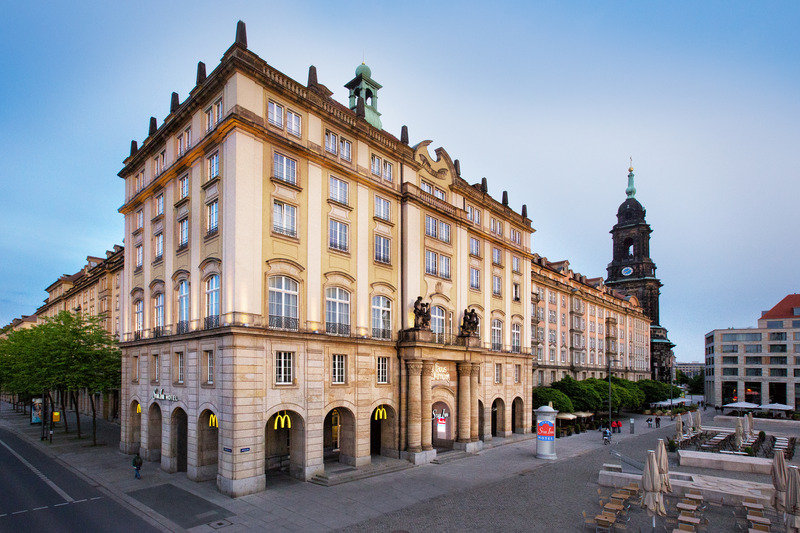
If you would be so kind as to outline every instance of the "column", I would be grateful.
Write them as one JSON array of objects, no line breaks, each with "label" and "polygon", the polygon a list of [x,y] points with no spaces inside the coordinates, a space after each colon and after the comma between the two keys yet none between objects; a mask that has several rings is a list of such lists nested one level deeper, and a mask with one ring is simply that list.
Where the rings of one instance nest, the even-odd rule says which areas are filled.
[{"label": "column", "polygon": [[407,361],[408,379],[408,426],[407,430],[408,438],[408,452],[413,453],[421,452],[421,398],[420,398],[422,363],[419,361]]},{"label": "column", "polygon": [[475,442],[479,441],[479,423],[478,400],[478,394],[479,390],[478,379],[481,367],[480,363],[474,363],[472,366],[470,376],[470,395],[471,399],[470,403],[471,411],[470,441]]},{"label": "column", "polygon": [[432,415],[431,386],[432,374],[434,363],[431,361],[423,361],[422,365],[421,382],[421,443],[423,451],[432,450]]},{"label": "column", "polygon": [[472,363],[466,362],[462,362],[458,364],[459,383],[458,388],[458,435],[457,442],[462,443],[466,443],[470,442],[470,425],[471,421],[470,406],[471,401],[470,394],[470,381],[472,370]]}]

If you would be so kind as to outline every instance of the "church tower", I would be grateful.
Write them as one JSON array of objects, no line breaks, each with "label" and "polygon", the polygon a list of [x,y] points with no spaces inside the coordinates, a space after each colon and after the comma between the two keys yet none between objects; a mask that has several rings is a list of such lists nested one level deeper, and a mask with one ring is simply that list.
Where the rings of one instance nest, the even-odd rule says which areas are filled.
[{"label": "church tower", "polygon": [[624,294],[636,296],[643,308],[645,314],[651,321],[651,344],[650,348],[651,370],[653,379],[669,382],[673,356],[672,350],[674,346],[667,337],[667,330],[660,325],[659,306],[660,289],[663,285],[655,275],[656,265],[650,257],[649,243],[652,230],[645,220],[646,211],[635,197],[634,174],[631,166],[628,176],[627,198],[620,206],[617,213],[617,222],[611,230],[613,245],[612,261],[608,264],[606,285]]},{"label": "church tower", "polygon": [[382,129],[382,124],[377,107],[377,92],[382,86],[376,82],[371,77],[371,70],[364,62],[356,68],[355,74],[355,78],[346,84],[345,88],[349,89],[349,108],[357,113],[358,116],[364,117],[367,122],[378,129]]}]

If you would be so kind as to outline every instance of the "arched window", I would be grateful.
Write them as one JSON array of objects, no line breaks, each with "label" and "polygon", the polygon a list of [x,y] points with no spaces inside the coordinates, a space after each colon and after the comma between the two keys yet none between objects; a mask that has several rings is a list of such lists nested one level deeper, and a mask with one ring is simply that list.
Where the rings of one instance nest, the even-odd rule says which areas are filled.
[{"label": "arched window", "polygon": [[138,339],[141,338],[143,330],[143,300],[136,300],[134,303],[134,339]]},{"label": "arched window", "polygon": [[179,334],[189,332],[189,318],[190,314],[189,299],[189,282],[186,280],[181,280],[178,285],[178,312],[177,333]]},{"label": "arched window", "polygon": [[512,346],[512,352],[516,353],[520,353],[521,349],[521,328],[520,324],[512,324],[512,334],[511,338]]},{"label": "arched window", "polygon": [[372,338],[391,340],[391,332],[392,328],[391,321],[391,300],[384,296],[374,296],[372,299]]},{"label": "arched window", "polygon": [[289,277],[283,276],[274,276],[269,278],[269,327],[279,329],[294,330],[298,330],[298,283]]},{"label": "arched window", "polygon": [[153,337],[158,337],[163,335],[164,319],[164,293],[159,293],[154,296],[153,302],[154,304],[153,327]]},{"label": "arched window", "polygon": [[492,350],[498,351],[502,351],[502,330],[503,326],[502,321],[498,319],[494,319],[491,323],[491,340]]},{"label": "arched window", "polygon": [[206,329],[218,327],[219,326],[220,302],[220,289],[219,276],[215,274],[207,278],[205,291],[206,297],[206,308],[205,327]]},{"label": "arched window", "polygon": [[326,333],[330,334],[350,336],[350,294],[345,289],[336,287],[326,289]]}]

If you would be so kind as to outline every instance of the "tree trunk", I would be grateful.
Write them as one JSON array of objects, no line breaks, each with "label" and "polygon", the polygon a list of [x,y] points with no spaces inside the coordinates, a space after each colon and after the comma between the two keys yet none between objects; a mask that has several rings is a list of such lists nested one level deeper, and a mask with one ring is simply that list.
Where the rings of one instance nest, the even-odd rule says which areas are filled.
[{"label": "tree trunk", "polygon": [[81,432],[80,415],[78,409],[78,404],[76,395],[75,391],[71,391],[70,395],[72,399],[74,410],[76,415],[76,419],[77,435],[80,440],[81,437]]},{"label": "tree trunk", "polygon": [[92,411],[92,434],[93,446],[97,446],[96,433],[96,407],[95,405],[94,394],[89,393],[89,397]]},{"label": "tree trunk", "polygon": [[59,393],[61,409],[62,416],[65,429],[65,433],[69,434],[69,431],[66,413],[64,397],[65,391],[61,390]]}]

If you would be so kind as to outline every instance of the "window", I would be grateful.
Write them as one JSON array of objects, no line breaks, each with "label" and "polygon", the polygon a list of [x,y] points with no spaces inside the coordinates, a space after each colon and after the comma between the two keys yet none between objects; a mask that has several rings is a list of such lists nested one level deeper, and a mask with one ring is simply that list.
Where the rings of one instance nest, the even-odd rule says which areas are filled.
[{"label": "window", "polygon": [[177,151],[179,156],[184,154],[191,146],[191,126],[182,132],[178,134],[177,139]]},{"label": "window", "polygon": [[281,154],[275,152],[273,160],[273,170],[275,178],[294,185],[297,180],[296,169],[296,161]]},{"label": "window", "polygon": [[786,368],[770,368],[770,377],[786,377],[788,376],[788,372]]},{"label": "window", "polygon": [[211,350],[205,350],[204,353],[204,376],[206,384],[210,385],[214,383],[214,352]]},{"label": "window", "polygon": [[300,137],[301,133],[301,118],[300,114],[287,110],[286,116],[287,120],[286,129],[288,133],[298,137]]},{"label": "window", "polygon": [[451,228],[450,223],[440,222],[439,227],[439,238],[441,241],[449,243],[450,241],[450,236]]},{"label": "window", "polygon": [[503,222],[494,218],[491,218],[491,220],[490,227],[492,232],[500,236],[504,235],[503,234]]},{"label": "window", "polygon": [[769,353],[786,353],[787,351],[787,345],[783,344],[779,345],[776,345],[772,344],[774,345],[769,345]]},{"label": "window", "polygon": [[745,368],[745,375],[748,376],[762,376],[762,369],[760,368]]},{"label": "window", "polygon": [[178,285],[178,315],[177,334],[188,332],[189,316],[189,284],[187,280],[181,280]]},{"label": "window", "polygon": [[440,263],[439,276],[446,279],[450,279],[450,257],[444,255],[440,255]]},{"label": "window", "polygon": [[723,368],[722,371],[722,375],[725,376],[738,376],[738,368]]},{"label": "window", "polygon": [[189,231],[188,218],[183,218],[178,222],[179,236],[179,249],[187,246],[189,238]]},{"label": "window", "polygon": [[183,352],[175,352],[175,370],[176,380],[178,384],[183,384],[185,376],[185,361]]},{"label": "window", "polygon": [[787,361],[787,357],[775,356],[773,356],[768,359],[770,359],[769,364],[772,365],[784,365],[788,364]]},{"label": "window", "polygon": [[438,335],[443,336],[445,332],[445,309],[440,306],[435,306],[431,311],[431,330],[434,334]]},{"label": "window", "polygon": [[374,296],[372,299],[372,338],[390,340],[392,327],[391,322],[391,300],[384,296]]},{"label": "window", "polygon": [[373,154],[371,157],[371,170],[372,174],[377,175],[375,176],[381,177],[382,173],[381,158]]},{"label": "window", "polygon": [[446,201],[446,192],[441,189],[440,190],[437,186],[434,191],[434,196],[439,199],[443,201]]},{"label": "window", "polygon": [[432,195],[433,193],[433,186],[429,183],[425,181],[421,181],[420,188],[425,192]]},{"label": "window", "polygon": [[274,276],[269,278],[269,327],[279,329],[294,330],[298,330],[298,283],[292,279],[284,276]]},{"label": "window", "polygon": [[549,362],[551,363],[555,363],[555,359],[556,349],[552,347],[549,350]]},{"label": "window", "polygon": [[375,235],[375,261],[386,264],[390,264],[390,241],[388,238],[381,235]]},{"label": "window", "polygon": [[334,354],[332,357],[332,363],[331,376],[333,384],[345,384],[345,366],[346,356],[342,355]]},{"label": "window", "polygon": [[434,218],[430,216],[426,215],[426,222],[425,229],[426,235],[436,238],[438,237],[438,221]]},{"label": "window", "polygon": [[745,357],[745,364],[750,365],[758,365],[762,364],[762,358],[759,356],[749,356]]},{"label": "window", "polygon": [[389,201],[381,197],[377,196],[375,198],[375,216],[383,220],[389,221],[391,218],[391,209]]},{"label": "window", "polygon": [[495,371],[494,382],[498,384],[502,382],[502,364],[500,363],[496,363],[495,366]]},{"label": "window", "polygon": [[208,235],[215,234],[218,230],[218,200],[214,200],[209,204],[207,206],[207,231]]},{"label": "window", "polygon": [[189,193],[189,180],[188,175],[185,175],[179,179],[179,199],[183,199],[188,197]]},{"label": "window", "polygon": [[[521,349],[521,326],[518,324],[513,324],[512,327],[512,337],[511,335],[512,352],[516,353],[520,353]],[[518,378],[516,381],[519,382]]]},{"label": "window", "polygon": [[724,353],[738,353],[738,345],[722,345],[721,348],[721,352]]},{"label": "window", "polygon": [[767,328],[772,329],[778,329],[783,328],[783,322],[782,320],[779,320],[775,321],[767,321]]},{"label": "window", "polygon": [[337,154],[338,146],[338,136],[334,133],[326,130],[325,137],[325,147],[326,151],[333,154]]},{"label": "window", "polygon": [[329,196],[331,200],[346,205],[348,204],[348,183],[335,177],[331,176],[329,180]]},{"label": "window", "polygon": [[723,356],[722,359],[722,364],[731,364],[735,365],[738,364],[738,357],[734,356]]},{"label": "window", "polygon": [[377,359],[377,384],[389,384],[388,375],[388,368],[389,358],[380,356]]},{"label": "window", "polygon": [[341,139],[340,146],[340,156],[343,160],[347,161],[351,161],[352,155],[351,145],[350,141],[344,140],[346,139]]},{"label": "window", "polygon": [[283,127],[283,106],[274,102],[270,101],[268,105],[268,119],[269,123],[278,127],[281,128]]},{"label": "window", "polygon": [[142,245],[137,245],[135,249],[136,257],[136,268],[139,269],[142,267],[143,263],[143,250]]},{"label": "window", "polygon": [[219,316],[220,310],[219,306],[220,300],[219,276],[215,274],[211,276],[207,279],[205,292],[206,296],[206,310],[205,327],[207,329],[219,326]]},{"label": "window", "polygon": [[[762,333],[722,333],[722,342],[737,342],[758,341],[762,340]],[[713,337],[708,337],[711,338],[713,341]]]},{"label": "window", "polygon": [[480,242],[477,238],[470,237],[470,254],[475,256],[480,257]]},{"label": "window", "polygon": [[348,225],[333,219],[330,220],[329,233],[329,248],[336,250],[346,252],[348,251]]},{"label": "window", "polygon": [[154,298],[153,335],[154,337],[161,336],[163,332],[164,322],[164,293],[157,293]]},{"label": "window", "polygon": [[205,114],[206,118],[206,130],[209,131],[213,129],[219,122],[222,114],[222,100],[218,99],[212,106],[206,110]]},{"label": "window", "polygon": [[330,334],[350,336],[350,294],[345,289],[334,287],[326,289],[326,332]]},{"label": "window", "polygon": [[491,323],[491,349],[499,352],[502,348],[502,323],[499,319],[494,319]]},{"label": "window", "polygon": [[160,369],[159,358],[158,354],[153,354],[152,359],[152,363],[153,367],[152,372],[152,377],[153,375],[152,381],[156,382],[156,383],[160,381]]},{"label": "window", "polygon": [[520,383],[521,377],[521,366],[520,364],[516,364],[514,368],[514,379],[515,383]]},{"label": "window", "polygon": [[212,155],[207,158],[207,179],[211,180],[219,176],[219,153],[215,151]]},{"label": "window", "polygon": [[142,229],[143,227],[144,219],[143,210],[138,210],[136,213],[136,229]]},{"label": "window", "polygon": [[513,272],[519,273],[521,272],[520,263],[520,258],[515,256],[513,257],[512,258],[512,268]]},{"label": "window", "polygon": [[157,216],[162,215],[163,215],[164,211],[164,197],[163,193],[157,196],[156,199],[155,211]]},{"label": "window", "polygon": [[770,333],[769,334],[769,341],[786,341],[787,339],[787,333],[785,332],[772,332]]},{"label": "window", "polygon": [[480,210],[470,205],[468,205],[466,209],[467,211],[467,219],[480,226],[481,219],[480,214],[481,214]]},{"label": "window", "polygon": [[296,224],[296,207],[276,200],[273,206],[273,232],[292,237],[297,237]]},{"label": "window", "polygon": [[480,290],[480,272],[478,269],[470,267],[470,289]]},{"label": "window", "polygon": [[438,273],[438,254],[432,251],[426,250],[426,262],[425,264],[426,274],[437,275]]},{"label": "window", "polygon": [[492,252],[492,260],[494,264],[498,265],[502,265],[502,252],[499,248],[493,247]]},{"label": "window", "polygon": [[293,384],[293,352],[278,351],[276,354],[275,364],[276,376],[275,380],[276,384]]},{"label": "window", "polygon": [[166,167],[166,153],[167,152],[163,151],[155,157],[153,161],[153,175],[156,176],[160,175]]},{"label": "window", "polygon": [[134,302],[134,326],[135,338],[138,338],[141,334],[143,330],[143,307],[144,305],[142,300],[138,300]]},{"label": "window", "polygon": [[137,382],[138,382],[139,378],[139,357],[135,355],[132,358],[132,381]]},{"label": "window", "polygon": [[502,294],[502,280],[500,276],[493,275],[493,282],[492,289],[493,295],[497,296],[501,296]]},{"label": "window", "polygon": [[520,245],[521,243],[521,233],[515,229],[511,229],[510,232],[510,237],[512,241],[516,244]]},{"label": "window", "polygon": [[391,182],[393,179],[393,167],[392,163],[385,161],[384,160],[383,169],[383,178],[386,180]]},{"label": "window", "polygon": [[163,245],[164,241],[163,237],[163,233],[157,233],[154,237],[154,256],[155,254],[154,262],[160,261],[163,256]]}]

